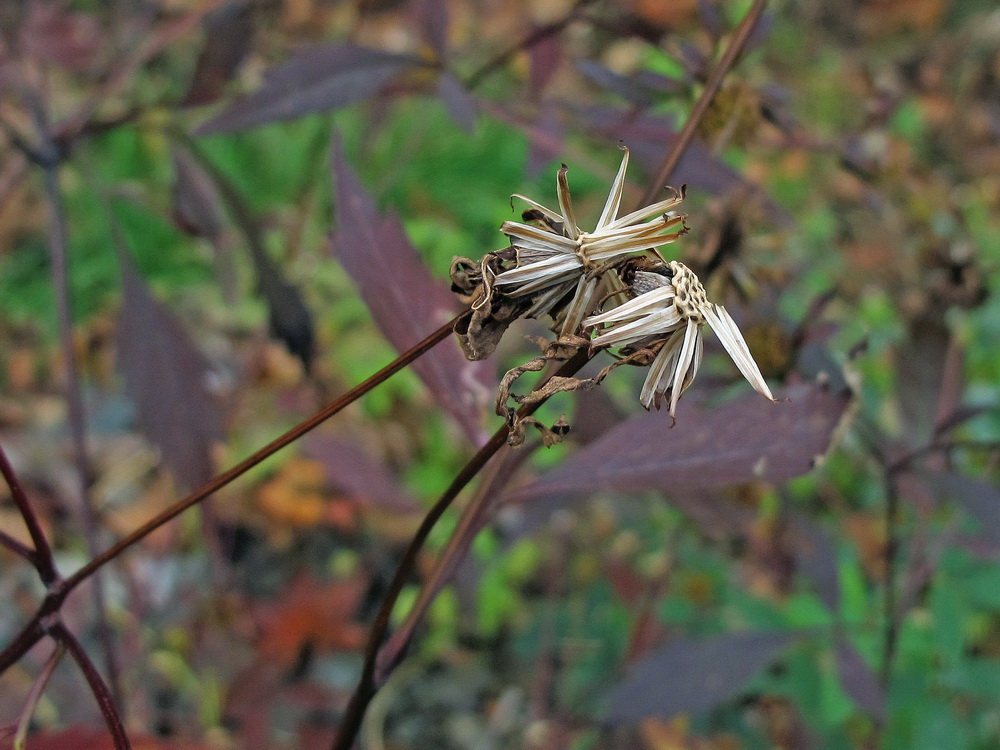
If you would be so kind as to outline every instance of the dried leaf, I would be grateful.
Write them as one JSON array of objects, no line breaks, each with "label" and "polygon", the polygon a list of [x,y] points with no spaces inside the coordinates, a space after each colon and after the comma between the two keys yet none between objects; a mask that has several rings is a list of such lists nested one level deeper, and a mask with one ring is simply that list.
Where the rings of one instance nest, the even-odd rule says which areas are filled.
[{"label": "dried leaf", "polygon": [[779,482],[807,473],[827,452],[834,432],[849,403],[848,393],[831,391],[818,385],[800,385],[785,390],[786,402],[771,404],[754,393],[714,408],[704,409],[681,403],[676,427],[670,428],[671,420],[658,413],[643,413],[626,420],[534,482],[512,493],[512,501],[609,491],[661,490],[680,493],[756,480]]},{"label": "dried leaf", "polygon": [[197,60],[190,84],[180,106],[193,106],[211,103],[220,97],[225,86],[233,77],[252,46],[255,31],[254,16],[251,4],[246,0],[233,0],[208,15],[203,21],[205,40]]},{"label": "dried leaf", "polygon": [[841,685],[857,706],[874,718],[881,720],[885,717],[886,697],[878,677],[861,655],[844,637],[840,636],[837,640],[835,651],[835,658]]},{"label": "dried leaf", "polygon": [[615,724],[641,720],[649,716],[669,718],[681,713],[699,713],[709,710],[738,694],[750,679],[776,659],[780,652],[798,636],[794,633],[747,632],[726,634],[704,639],[685,637],[676,639],[647,655],[634,665],[625,680],[612,691],[605,719],[608,723]]},{"label": "dried leaf", "polygon": [[123,301],[118,323],[118,359],[125,377],[126,392],[136,405],[138,424],[143,434],[161,451],[164,461],[182,486],[192,489],[210,479],[215,473],[211,455],[212,445],[223,436],[220,409],[208,389],[210,369],[182,326],[165,307],[156,301],[124,250],[119,255],[123,284]]},{"label": "dried leaf", "polygon": [[196,131],[198,135],[241,131],[269,123],[297,118],[307,114],[337,109],[379,93],[388,82],[402,72],[420,66],[421,62],[415,58],[342,43],[335,43],[304,50],[293,57],[288,63],[272,70],[266,76],[261,89],[232,103]]},{"label": "dried leaf", "polygon": [[[443,283],[433,279],[406,235],[399,218],[393,214],[382,217],[348,165],[339,142],[333,147],[333,166],[336,185],[336,231],[331,241],[331,250],[353,279],[380,330],[399,352],[408,349],[445,323],[458,312],[454,299]],[[468,361],[452,340],[441,344],[415,362],[413,368],[442,406],[451,413],[477,446],[486,440],[481,425],[495,382],[490,364]]]}]

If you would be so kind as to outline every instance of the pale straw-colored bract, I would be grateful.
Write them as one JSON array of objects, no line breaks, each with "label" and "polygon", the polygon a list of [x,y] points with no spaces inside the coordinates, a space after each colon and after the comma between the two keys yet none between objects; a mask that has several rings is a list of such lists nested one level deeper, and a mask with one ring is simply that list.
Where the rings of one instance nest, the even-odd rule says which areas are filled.
[{"label": "pale straw-colored bract", "polygon": [[672,197],[618,218],[629,157],[628,149],[623,147],[624,156],[607,201],[593,232],[584,232],[579,227],[573,212],[565,164],[557,173],[557,189],[560,211],[556,212],[522,195],[511,196],[522,200],[538,213],[541,227],[506,220],[500,230],[508,236],[516,252],[516,267],[497,275],[493,283],[510,296],[538,295],[527,315],[536,317],[551,311],[558,302],[573,292],[572,299],[563,312],[559,333],[563,336],[575,333],[585,315],[592,310],[594,296],[602,271],[624,257],[672,242],[684,232],[683,228],[673,232],[666,231],[683,224],[684,217],[669,210],[681,203],[682,195],[675,191]]},{"label": "pale straw-colored bract", "polygon": [[622,346],[650,339],[660,339],[647,344],[663,343],[651,365],[640,394],[640,401],[646,409],[659,408],[665,400],[669,400],[669,412],[674,418],[679,397],[693,380],[701,363],[703,354],[702,326],[707,322],[715,332],[723,346],[744,376],[756,390],[770,400],[774,399],[740,331],[730,315],[722,306],[709,302],[703,286],[694,273],[680,262],[672,261],[666,265],[665,274],[638,271],[631,287],[636,294],[633,299],[607,312],[592,316],[583,321],[586,328],[608,324],[592,341],[592,346]]}]

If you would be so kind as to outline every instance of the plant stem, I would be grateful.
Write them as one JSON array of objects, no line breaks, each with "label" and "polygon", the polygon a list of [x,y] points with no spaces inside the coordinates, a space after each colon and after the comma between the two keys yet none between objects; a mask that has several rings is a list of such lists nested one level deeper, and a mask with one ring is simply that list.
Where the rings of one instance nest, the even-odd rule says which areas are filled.
[{"label": "plant stem", "polygon": [[[68,271],[67,237],[64,207],[58,177],[63,156],[52,137],[45,111],[41,101],[33,98],[36,126],[42,141],[39,163],[42,169],[50,216],[49,246],[57,319],[58,334],[66,375],[66,393],[69,412],[69,422],[79,489],[80,512],[84,527],[88,556],[93,557],[99,552],[98,536],[100,531],[91,490],[92,470],[87,444],[87,423],[73,340],[72,299]],[[103,650],[111,691],[118,706],[123,706],[117,659],[112,632],[108,623],[104,582],[101,576],[94,579],[93,596],[97,634]]]},{"label": "plant stem", "polygon": [[312,430],[405,367],[445,339],[452,331],[457,317],[442,326],[381,370],[331,403],[315,415],[297,425],[248,457],[235,466],[211,480],[146,523],[96,557],[67,579],[65,583],[67,593],[120,553],[184,511],[202,501],[243,474],[251,468]]},{"label": "plant stem", "polygon": [[38,572],[41,579],[47,586],[59,578],[52,551],[38,518],[2,446],[0,446],[0,471],[10,489],[12,497],[23,519],[35,549],[29,550],[14,539],[4,543],[16,552],[19,546],[22,550],[21,555],[25,558],[25,551]]},{"label": "plant stem", "polygon": [[768,0],[754,0],[753,4],[732,35],[724,52],[708,80],[705,87],[692,109],[673,147],[667,155],[639,203],[639,207],[647,205],[653,202],[678,165],[697,128],[726,75],[735,63],[765,8]]},{"label": "plant stem", "polygon": [[[378,689],[375,677],[376,667],[381,666],[383,680],[392,667],[378,664],[379,651],[388,629],[391,613],[431,530],[456,497],[505,443],[510,430],[506,422],[469,460],[425,517],[397,566],[396,571],[370,630],[361,677],[347,707],[332,750],[349,750],[361,726],[365,710]],[[560,367],[552,376],[571,377],[591,359],[590,351],[582,349]],[[523,417],[531,414],[544,403],[543,399],[535,403],[524,405],[518,411],[518,416]]]},{"label": "plant stem", "polygon": [[65,647],[82,672],[96,700],[113,739],[115,750],[131,750],[131,745],[116,706],[116,702],[99,672],[75,636],[60,622],[52,627],[50,633],[60,646]]}]

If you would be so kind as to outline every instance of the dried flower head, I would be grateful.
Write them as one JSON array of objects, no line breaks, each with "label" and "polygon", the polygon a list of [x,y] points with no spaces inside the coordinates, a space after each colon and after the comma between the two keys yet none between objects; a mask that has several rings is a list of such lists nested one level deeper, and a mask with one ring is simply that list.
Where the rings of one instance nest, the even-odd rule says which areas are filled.
[{"label": "dried flower head", "polygon": [[679,397],[693,380],[701,363],[703,352],[702,326],[708,322],[743,375],[757,391],[770,400],[774,399],[735,322],[722,306],[709,302],[704,287],[694,273],[681,262],[671,261],[656,271],[636,271],[631,287],[632,299],[607,312],[592,316],[583,321],[586,328],[610,324],[593,339],[592,346],[623,346],[644,342],[644,351],[656,351],[640,395],[640,401],[646,409],[659,408],[664,401],[669,400],[669,413],[674,417]]},{"label": "dried flower head", "polygon": [[[684,197],[678,190],[669,198],[618,218],[629,157],[628,149],[623,147],[624,157],[607,200],[593,233],[580,230],[574,215],[565,165],[557,172],[557,189],[560,211],[556,212],[522,195],[513,195],[531,207],[523,213],[523,219],[534,224],[505,221],[500,228],[508,237],[515,252],[515,266],[496,275],[491,283],[509,297],[533,297],[533,302],[526,315],[534,318],[546,313],[560,316],[557,329],[561,337],[575,333],[585,315],[592,310],[594,295],[601,275],[626,256],[647,251],[674,241],[687,230],[683,226],[684,216],[671,211]],[[568,304],[561,304],[572,293]]]}]

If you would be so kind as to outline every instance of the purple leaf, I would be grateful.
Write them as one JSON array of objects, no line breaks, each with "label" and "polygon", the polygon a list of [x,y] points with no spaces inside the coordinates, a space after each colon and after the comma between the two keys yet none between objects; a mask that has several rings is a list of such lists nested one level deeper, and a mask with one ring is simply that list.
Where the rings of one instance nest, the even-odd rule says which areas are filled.
[{"label": "purple leaf", "polygon": [[[333,150],[333,168],[336,185],[335,204],[336,231],[331,241],[332,251],[354,281],[380,330],[398,351],[404,351],[420,341],[458,313],[459,307],[443,281],[434,279],[407,238],[399,218],[394,214],[382,217],[346,161],[339,141],[335,139]],[[477,446],[485,442],[481,421],[497,384],[492,367],[486,361],[472,362],[466,360],[455,340],[448,340],[414,362],[413,369],[443,407],[451,413]]]},{"label": "purple leaf", "polygon": [[220,194],[211,178],[186,149],[174,148],[171,152],[174,176],[171,190],[173,202],[173,219],[182,230],[196,237],[204,238],[210,242],[214,251],[216,277],[228,305],[235,304],[237,297],[237,279],[233,261],[232,242],[225,229],[224,210]]},{"label": "purple leaf", "polygon": [[813,582],[817,594],[830,611],[835,613],[838,607],[840,590],[836,548],[832,539],[820,526],[806,516],[793,512],[789,521],[789,543],[795,560],[796,568]]},{"label": "purple leaf", "polygon": [[644,657],[633,666],[625,680],[612,691],[605,720],[612,724],[637,721],[650,716],[669,718],[681,713],[695,714],[709,710],[740,693],[749,680],[776,659],[780,652],[797,637],[797,633],[775,633],[748,632],[726,634],[708,638],[680,637]]},{"label": "purple leaf", "polygon": [[233,0],[209,14],[204,20],[205,40],[198,57],[189,87],[182,102],[182,106],[193,106],[211,103],[220,97],[225,86],[233,77],[252,46],[255,28],[253,12],[250,3],[245,0]]},{"label": "purple leaf", "polygon": [[438,78],[438,93],[452,119],[457,125],[470,134],[474,131],[477,111],[476,102],[474,98],[451,73],[443,71]]},{"label": "purple leaf", "polygon": [[[630,148],[635,159],[653,171],[676,139],[676,133],[667,118],[599,105],[572,108],[573,116],[583,123],[589,131],[613,141],[622,141]],[[684,184],[718,195],[743,190],[758,198],[772,219],[787,223],[789,218],[761,189],[744,179],[741,175],[718,159],[701,143],[694,141],[688,148],[670,179],[671,185],[678,186]]]},{"label": "purple leaf", "polygon": [[912,445],[923,445],[933,432],[936,420],[939,397],[945,377],[945,363],[951,335],[947,325],[939,314],[925,313],[909,323],[909,337],[900,347],[897,354],[897,372],[905,374],[897,379],[896,391],[907,442]]},{"label": "purple leaf", "polygon": [[596,85],[639,106],[649,106],[661,98],[663,94],[678,94],[686,87],[684,82],[649,71],[642,71],[632,76],[628,76],[617,73],[594,61],[584,59],[576,62],[576,68]]},{"label": "purple leaf", "polygon": [[1000,487],[993,483],[952,473],[935,473],[928,476],[928,482],[939,494],[956,503],[979,524],[981,533],[996,545],[1000,545]]},{"label": "purple leaf", "polygon": [[419,506],[409,494],[404,491],[382,463],[351,442],[325,434],[315,433],[305,438],[304,453],[324,465],[328,479],[339,488],[376,507],[403,513],[412,513],[419,510]]},{"label": "purple leaf", "polygon": [[443,59],[447,52],[447,45],[450,22],[448,4],[439,0],[414,0],[411,4],[411,11],[415,25],[419,28],[422,37],[431,47],[439,59]]},{"label": "purple leaf", "polygon": [[557,34],[551,34],[544,37],[536,43],[530,46],[528,51],[530,68],[529,89],[529,95],[534,102],[540,100],[545,88],[558,70],[563,60],[562,42]]},{"label": "purple leaf", "polygon": [[388,82],[402,72],[423,65],[415,58],[342,43],[336,43],[303,50],[287,63],[270,71],[265,77],[263,86],[256,92],[232,103],[196,131],[198,135],[241,131],[268,123],[292,119],[308,114],[336,109],[379,93]]},{"label": "purple leaf", "polygon": [[886,698],[878,677],[864,659],[850,643],[841,636],[837,640],[835,655],[836,664],[842,687],[858,707],[873,717],[880,720],[884,718]]},{"label": "purple leaf", "polygon": [[681,493],[757,480],[779,482],[807,473],[828,450],[831,438],[851,398],[844,392],[835,393],[818,385],[798,385],[785,390],[786,401],[773,404],[753,393],[717,407],[702,409],[682,400],[674,428],[668,415],[658,412],[639,414],[612,428],[600,439],[586,446],[541,478],[513,493],[513,501],[615,490],[623,492],[658,490]]},{"label": "purple leaf", "polygon": [[123,299],[118,324],[118,361],[124,373],[126,392],[136,405],[138,424],[145,437],[159,449],[165,462],[180,484],[189,489],[204,483],[215,474],[211,453],[213,445],[222,435],[220,409],[207,387],[211,373],[207,364],[181,325],[166,308],[156,301],[123,250],[119,253],[123,284]]}]

